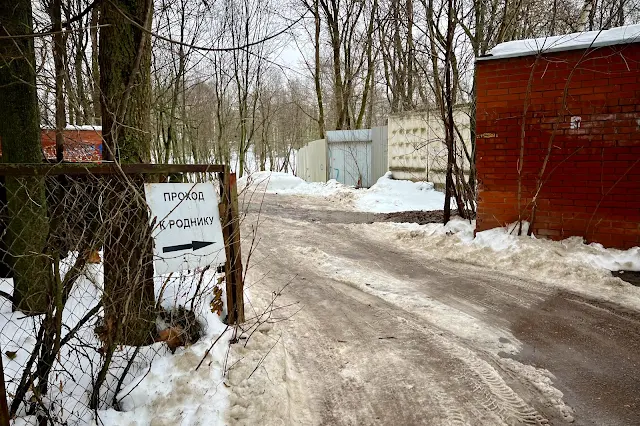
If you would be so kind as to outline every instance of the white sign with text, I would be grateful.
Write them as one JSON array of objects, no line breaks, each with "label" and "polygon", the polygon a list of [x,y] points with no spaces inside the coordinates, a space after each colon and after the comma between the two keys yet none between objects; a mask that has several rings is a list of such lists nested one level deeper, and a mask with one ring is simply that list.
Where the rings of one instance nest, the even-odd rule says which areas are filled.
[{"label": "white sign with text", "polygon": [[151,212],[151,223],[155,221],[153,236],[155,241],[154,260],[156,274],[164,274],[210,266],[214,268],[226,262],[225,247],[218,207],[218,197],[213,183],[146,183],[145,188],[146,199]]}]

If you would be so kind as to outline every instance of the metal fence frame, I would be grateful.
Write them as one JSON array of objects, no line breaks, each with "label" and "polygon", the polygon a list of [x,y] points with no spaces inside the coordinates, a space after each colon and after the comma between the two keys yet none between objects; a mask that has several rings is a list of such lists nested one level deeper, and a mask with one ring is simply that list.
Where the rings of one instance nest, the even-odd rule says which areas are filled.
[{"label": "metal fence frame", "polygon": [[[231,173],[228,166],[211,164],[120,164],[113,162],[101,162],[99,163],[67,163],[45,164],[0,164],[0,177],[39,177],[62,176],[76,177],[90,175],[120,175],[124,177],[131,175],[154,175],[167,177],[175,174],[190,173],[210,173],[215,175],[220,183],[219,187],[220,203],[218,207],[222,226],[225,246],[226,261],[224,270],[226,286],[227,306],[227,322],[230,326],[244,322],[243,274],[240,243],[240,223],[238,203],[238,197],[235,173]],[[2,359],[1,347],[0,349],[0,426],[9,426],[10,422]]]}]

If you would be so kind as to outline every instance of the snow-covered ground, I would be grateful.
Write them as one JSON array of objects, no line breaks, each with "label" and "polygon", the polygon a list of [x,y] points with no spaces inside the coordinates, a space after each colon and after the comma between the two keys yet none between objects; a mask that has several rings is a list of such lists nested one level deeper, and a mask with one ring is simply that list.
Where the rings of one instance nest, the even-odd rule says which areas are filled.
[{"label": "snow-covered ground", "polygon": [[[335,207],[342,205],[329,196],[302,196],[309,188],[294,181],[286,196],[275,186],[259,205],[262,239],[248,274],[258,296],[267,297],[288,280],[295,280],[283,302],[298,301],[306,306],[291,321],[282,322],[283,338],[287,345],[287,364],[308,386],[279,396],[290,405],[289,413],[309,415],[318,424],[420,424],[419,419],[430,419],[428,424],[561,424],[565,422],[615,424],[620,415],[635,418],[630,405],[621,403],[636,397],[624,392],[606,402],[590,400],[592,394],[614,394],[631,382],[625,371],[636,363],[635,340],[619,336],[635,324],[626,318],[627,313],[640,310],[640,289],[612,276],[610,270],[639,268],[639,249],[620,251],[584,244],[578,237],[558,242],[514,235],[510,226],[473,234],[474,224],[456,218],[446,225],[371,223],[365,215],[361,224],[337,220]],[[289,378],[264,372],[258,378],[285,388]],[[593,388],[593,374],[610,378],[611,388]],[[303,217],[295,212],[301,201],[307,211]],[[622,354],[620,360],[611,362],[610,351]],[[622,306],[624,315],[607,306]],[[247,423],[259,424],[249,412]],[[354,216],[352,211],[344,211],[344,217]],[[572,316],[581,308],[584,316]]]},{"label": "snow-covered ground", "polygon": [[[246,201],[263,193],[273,194],[265,203],[262,222],[249,213],[243,225],[243,255],[248,256],[255,231],[258,245],[248,265],[245,310],[248,324],[232,345],[233,334],[209,308],[210,296],[200,298],[194,309],[205,330],[202,340],[171,355],[163,342],[144,348],[117,397],[121,411],[112,409],[77,413],[77,407],[87,406],[93,371],[101,362],[97,351],[82,359],[63,349],[52,374],[50,400],[61,401],[58,416],[81,424],[122,425],[325,424],[397,421],[398,425],[431,415],[435,424],[485,424],[544,423],[540,407],[552,407],[544,413],[570,422],[574,412],[565,400],[552,371],[516,359],[526,346],[506,324],[517,322],[509,311],[529,312],[561,290],[595,300],[612,302],[631,310],[640,310],[640,290],[611,275],[612,270],[640,270],[640,248],[617,250],[585,243],[578,237],[557,241],[514,235],[513,226],[474,233],[475,223],[458,219],[442,224],[350,223],[323,222],[323,210],[342,210],[347,217],[356,211],[376,213],[441,209],[445,198],[427,182],[396,181],[385,176],[369,189],[348,188],[335,181],[309,184],[290,174],[259,172],[238,181]],[[35,318],[13,313],[7,300],[0,307],[0,341],[3,351],[17,352],[14,358],[3,357],[8,393],[14,392],[21,369],[35,344]],[[64,324],[71,328],[102,295],[102,265],[90,265],[75,287],[63,314]],[[193,278],[184,274],[157,278],[156,293],[165,309],[187,304],[196,294]],[[298,208],[301,202],[319,215],[317,220],[290,219],[280,213]],[[88,324],[71,343],[100,347],[92,325]],[[126,363],[126,346],[113,364],[114,382]],[[13,425],[35,424],[33,417],[21,417]],[[399,404],[400,418],[394,419],[389,401]],[[12,283],[6,279],[0,288],[10,294]],[[216,283],[215,274],[206,273],[205,282]],[[279,309],[274,315],[263,315],[272,307]],[[206,358],[207,348],[219,338]],[[280,291],[290,281],[291,289]],[[284,297],[272,305],[273,297]]]},{"label": "snow-covered ground", "polygon": [[[138,372],[121,391],[118,396],[121,412],[113,409],[100,411],[98,424],[132,426],[188,424],[199,425],[227,425],[226,414],[229,407],[229,392],[225,384],[224,365],[232,333],[222,322],[219,316],[211,311],[210,304],[212,299],[211,286],[216,280],[215,273],[205,272],[202,282],[210,295],[195,294],[203,289],[197,289],[200,271],[192,273],[176,274],[157,278],[156,292],[158,297],[162,288],[162,305],[166,310],[182,306],[190,306],[190,301],[195,298],[194,312],[203,328],[203,335],[199,341],[187,347],[179,347],[173,355],[166,349],[164,343],[157,344],[164,350],[154,359]],[[218,338],[220,338],[208,355],[206,352]],[[198,370],[195,369],[203,358],[204,362]]]},{"label": "snow-covered ground", "polygon": [[[51,414],[60,421],[70,424],[129,425],[133,426],[186,424],[195,425],[228,425],[229,398],[232,393],[224,383],[224,364],[228,354],[231,330],[226,328],[217,314],[211,312],[209,304],[213,296],[210,290],[218,277],[213,273],[205,272],[199,290],[195,284],[201,280],[199,271],[156,278],[156,295],[165,309],[191,305],[192,298],[195,315],[203,329],[203,337],[192,346],[178,348],[172,355],[164,342],[140,348],[117,397],[121,412],[111,409],[94,412],[88,409],[90,391],[103,359],[97,349],[103,345],[94,332],[95,318],[85,324],[68,344],[62,347],[51,372],[48,400],[52,403]],[[3,299],[0,308],[0,344],[5,354],[15,352],[11,357],[3,356],[5,380],[9,395],[13,395],[21,377],[23,368],[35,345],[39,321],[39,317],[27,317],[19,312],[12,312],[10,301]],[[101,264],[91,264],[77,281],[63,312],[63,331],[73,328],[86,313],[99,302],[102,295],[103,268]],[[106,385],[102,388],[101,397],[110,402],[114,397],[113,390],[135,348],[122,346],[115,351]],[[22,406],[14,425],[37,425],[35,416],[26,416]],[[3,291],[12,293],[12,279],[3,279],[0,284]],[[223,335],[206,357],[205,353],[212,342]],[[66,262],[62,272],[72,263],[73,257]],[[204,357],[203,365],[197,372],[195,368]]]},{"label": "snow-covered ground", "polygon": [[552,287],[575,292],[587,296],[609,301],[640,310],[640,289],[611,276],[611,271],[640,271],[640,247],[623,250],[608,248],[596,243],[587,244],[578,236],[559,241],[517,235],[514,231],[515,224],[502,228],[497,228],[477,233],[474,238],[475,223],[456,218],[446,225],[435,224],[428,225],[379,223],[366,226],[378,235],[401,242],[406,248],[453,261],[482,267],[525,278],[533,278]]},{"label": "snow-covered ground", "polygon": [[358,211],[376,213],[385,213],[416,210],[435,210],[442,209],[444,201],[444,194],[435,190],[433,184],[429,182],[415,182],[392,179],[390,172],[380,178],[371,188],[361,189],[345,186],[334,180],[330,180],[326,183],[309,183],[300,178],[290,174],[274,172],[257,172],[238,180],[239,188],[248,191],[290,195],[325,197],[335,202],[338,207],[352,209]]},{"label": "snow-covered ground", "polygon": [[[374,225],[382,227],[395,227],[403,230],[414,238],[419,235],[423,237],[420,241],[425,244],[424,250],[446,243],[451,247],[451,256],[461,253],[460,258],[474,259],[479,265],[486,261],[484,253],[495,253],[500,262],[491,262],[501,268],[509,268],[508,261],[518,259],[527,267],[539,273],[550,268],[548,261],[555,257],[568,269],[578,268],[582,265],[605,271],[616,271],[621,270],[640,271],[640,247],[627,250],[606,249],[598,243],[586,245],[580,237],[572,237],[559,242],[531,237],[515,236],[514,225],[481,232],[474,237],[475,223],[454,218],[448,225],[431,224],[422,226],[414,224],[390,225]],[[324,183],[310,183],[290,174],[271,172],[257,172],[239,180],[239,189],[250,192],[325,198],[335,208],[351,209],[364,212],[383,213],[418,210],[442,210],[445,195],[435,190],[430,182],[415,182],[391,179],[390,174],[383,176],[370,189],[357,189],[345,186],[334,180]],[[455,238],[447,239],[452,234]],[[524,223],[524,234],[527,229]]]}]

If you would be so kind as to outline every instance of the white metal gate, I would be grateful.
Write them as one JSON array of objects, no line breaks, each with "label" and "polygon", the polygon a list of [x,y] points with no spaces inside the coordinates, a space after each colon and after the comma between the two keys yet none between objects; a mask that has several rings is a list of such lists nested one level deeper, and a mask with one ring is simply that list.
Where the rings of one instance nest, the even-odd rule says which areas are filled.
[{"label": "white metal gate", "polygon": [[352,141],[350,142],[334,142],[328,144],[329,156],[329,177],[338,181],[345,185],[360,187],[370,187],[372,183],[371,180],[372,150],[370,141]]}]

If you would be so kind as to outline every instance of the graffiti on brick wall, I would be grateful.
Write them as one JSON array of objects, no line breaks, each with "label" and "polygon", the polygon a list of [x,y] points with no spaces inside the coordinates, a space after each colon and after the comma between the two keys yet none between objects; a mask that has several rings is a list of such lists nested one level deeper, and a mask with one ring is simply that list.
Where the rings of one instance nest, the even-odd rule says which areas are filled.
[{"label": "graffiti on brick wall", "polygon": [[[101,130],[95,129],[83,129],[81,125],[79,128],[68,129],[64,131],[64,146],[63,157],[64,161],[79,162],[100,161],[102,157],[102,143]],[[44,129],[41,136],[42,142],[42,150],[46,160],[56,160],[55,131],[50,129]]]},{"label": "graffiti on brick wall", "polygon": [[[101,151],[101,145],[88,144],[80,142],[70,143],[68,141],[64,148],[64,160],[67,161],[81,162],[92,161],[100,161],[102,156]],[[56,160],[56,146],[44,146],[43,150],[46,160]]]}]

